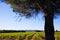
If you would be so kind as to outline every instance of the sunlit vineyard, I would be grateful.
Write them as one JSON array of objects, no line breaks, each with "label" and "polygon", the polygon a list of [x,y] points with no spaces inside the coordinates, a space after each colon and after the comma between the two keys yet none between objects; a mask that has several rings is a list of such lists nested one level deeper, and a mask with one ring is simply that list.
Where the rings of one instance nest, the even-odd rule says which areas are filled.
[{"label": "sunlit vineyard", "polygon": [[[0,40],[45,40],[45,36],[44,32],[16,32],[12,33],[0,33]],[[56,40],[60,40],[60,32],[55,32],[55,38]]]}]

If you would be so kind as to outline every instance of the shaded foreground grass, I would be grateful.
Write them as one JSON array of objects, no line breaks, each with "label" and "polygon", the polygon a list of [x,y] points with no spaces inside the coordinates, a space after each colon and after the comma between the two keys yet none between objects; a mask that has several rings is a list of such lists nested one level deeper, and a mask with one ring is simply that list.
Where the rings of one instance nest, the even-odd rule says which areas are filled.
[{"label": "shaded foreground grass", "polygon": [[[45,36],[44,32],[16,32],[12,33],[0,33],[0,40],[45,40]],[[60,32],[55,32],[55,38],[56,40],[60,40]]]}]

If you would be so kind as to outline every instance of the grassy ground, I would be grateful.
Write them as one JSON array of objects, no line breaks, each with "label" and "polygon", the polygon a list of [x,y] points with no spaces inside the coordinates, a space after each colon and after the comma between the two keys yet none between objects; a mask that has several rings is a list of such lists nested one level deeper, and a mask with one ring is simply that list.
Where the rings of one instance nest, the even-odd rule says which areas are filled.
[{"label": "grassy ground", "polygon": [[[44,40],[45,39],[45,35],[44,32],[15,32],[13,33],[0,33],[0,40]],[[55,32],[55,38],[56,40],[60,40],[60,32]]]}]

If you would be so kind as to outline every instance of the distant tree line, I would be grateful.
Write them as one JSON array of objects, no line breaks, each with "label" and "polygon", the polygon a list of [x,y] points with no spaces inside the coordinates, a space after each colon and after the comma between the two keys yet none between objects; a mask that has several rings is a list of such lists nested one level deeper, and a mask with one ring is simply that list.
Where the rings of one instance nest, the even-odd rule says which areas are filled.
[{"label": "distant tree line", "polygon": [[26,32],[23,30],[19,31],[21,30],[16,31],[18,30],[0,30],[0,33],[7,33],[18,32]]},{"label": "distant tree line", "polygon": [[41,30],[0,30],[0,33],[6,33],[17,32],[44,32]]}]

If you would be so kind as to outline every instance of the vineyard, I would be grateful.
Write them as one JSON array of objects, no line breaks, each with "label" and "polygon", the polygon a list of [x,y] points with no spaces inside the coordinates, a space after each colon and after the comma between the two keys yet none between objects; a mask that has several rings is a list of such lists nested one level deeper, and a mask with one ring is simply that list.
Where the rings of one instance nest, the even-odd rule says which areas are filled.
[{"label": "vineyard", "polygon": [[[11,33],[0,33],[0,40],[45,40],[45,36],[44,32],[15,32]],[[60,40],[60,32],[55,32],[55,40]]]}]

